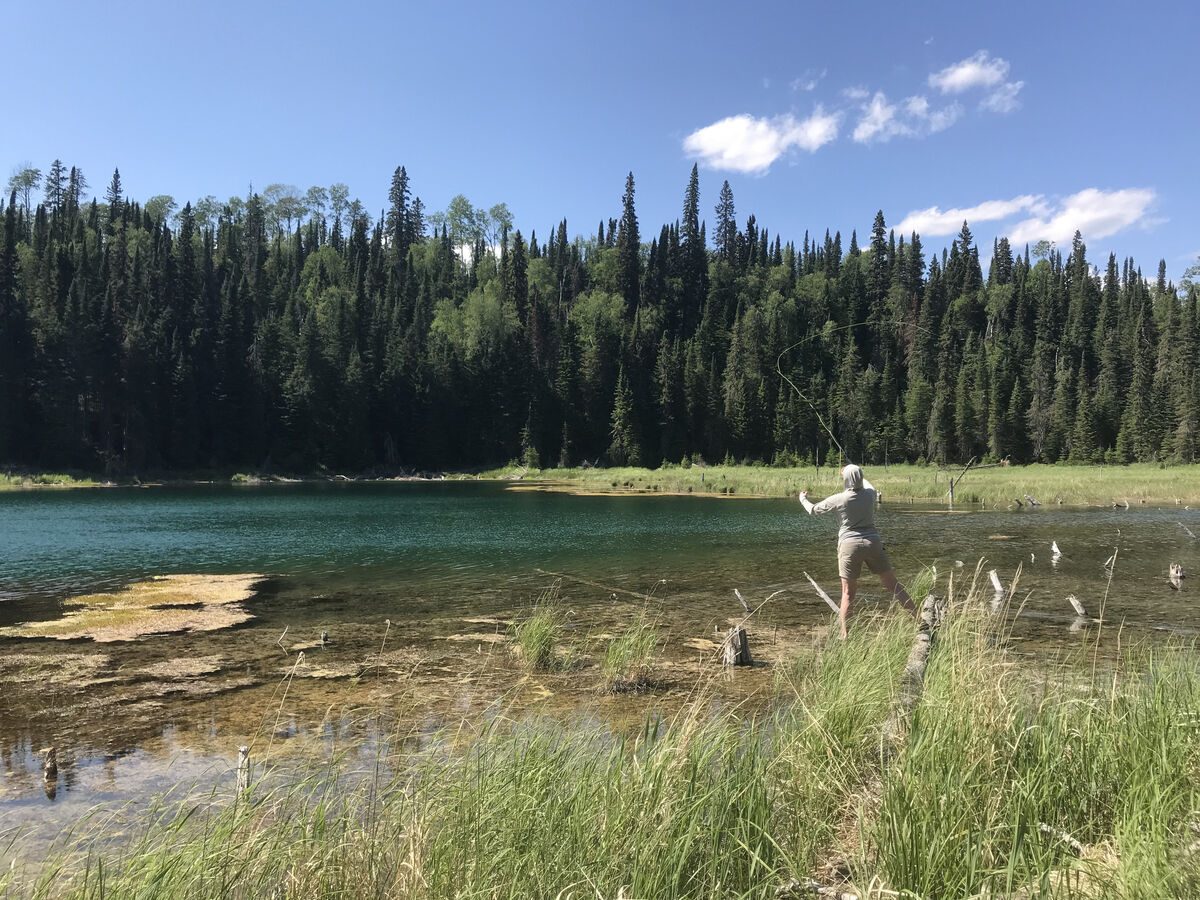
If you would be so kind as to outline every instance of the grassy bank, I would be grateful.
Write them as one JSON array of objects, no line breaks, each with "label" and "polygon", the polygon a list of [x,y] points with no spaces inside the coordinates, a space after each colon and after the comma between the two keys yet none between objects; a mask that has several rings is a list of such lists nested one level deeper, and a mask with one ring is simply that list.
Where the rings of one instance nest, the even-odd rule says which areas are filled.
[{"label": "grassy bank", "polygon": [[96,817],[79,828],[100,836],[61,846],[40,882],[22,882],[20,870],[0,874],[0,890],[32,897],[491,897],[662,898],[771,897],[779,886],[813,875],[865,896],[869,888],[902,892],[870,896],[1175,898],[1200,894],[1200,873],[1191,826],[1200,808],[1200,676],[1194,651],[1133,649],[1115,669],[1094,674],[1086,658],[1050,671],[1030,671],[1003,647],[1004,618],[989,616],[982,596],[957,597],[940,632],[906,743],[897,755],[881,754],[881,735],[913,637],[912,619],[895,615],[859,623],[848,642],[803,652],[776,672],[775,710],[751,721],[729,709],[714,712],[703,690],[678,717],[631,735],[545,720],[468,722],[419,752],[401,734],[362,769],[360,747],[348,752],[358,771],[333,764],[287,780],[264,779],[235,804],[232,782],[212,796],[162,804],[105,842],[104,831],[117,827]]},{"label": "grassy bank", "polygon": [[[138,480],[108,481],[78,473],[0,475],[0,490],[161,484],[226,483],[246,485],[384,480],[502,480],[519,482],[519,487],[591,493],[668,493],[742,497],[793,497],[804,488],[819,497],[841,490],[839,467],[689,466],[668,465],[655,469],[628,467],[601,468],[533,469],[512,465],[480,472],[428,472],[391,477],[332,474],[287,476],[238,473],[161,473]],[[1045,505],[1110,505],[1200,506],[1200,465],[1162,466],[1151,464],[1104,466],[1031,465],[972,469],[960,480],[963,468],[910,465],[866,466],[867,478],[884,493],[885,502],[947,502],[950,478],[956,479],[955,503],[983,505],[989,508],[1014,507],[1028,495]]]},{"label": "grassy bank", "polygon": [[0,491],[39,488],[60,488],[95,487],[105,483],[80,474],[58,473],[0,474]]},{"label": "grassy bank", "polygon": [[[955,501],[959,504],[984,504],[989,507],[1015,506],[1014,498],[1024,503],[1026,493],[1045,505],[1093,505],[1132,504],[1200,506],[1200,466],[1161,467],[1149,464],[1122,466],[1056,466],[1034,465],[972,469],[956,485]],[[814,496],[824,496],[842,489],[838,467],[775,468],[751,466],[690,467],[526,470],[512,466],[485,473],[480,477],[511,478],[524,473],[520,483],[540,483],[586,492],[660,492],[726,496],[793,496],[806,487]],[[883,493],[885,501],[946,502],[950,478],[958,479],[963,467],[941,470],[933,466],[902,465],[864,467],[868,478]]]}]

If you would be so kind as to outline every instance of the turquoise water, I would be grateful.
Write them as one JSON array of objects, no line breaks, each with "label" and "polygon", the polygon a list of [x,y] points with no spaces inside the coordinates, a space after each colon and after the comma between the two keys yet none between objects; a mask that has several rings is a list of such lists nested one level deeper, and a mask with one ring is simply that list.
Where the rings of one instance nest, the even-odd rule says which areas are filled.
[{"label": "turquoise water", "polygon": [[[573,495],[530,491],[490,482],[216,485],[0,493],[0,627],[57,617],[70,596],[115,588],[162,573],[261,573],[267,576],[248,607],[250,623],[218,633],[151,636],[141,641],[102,645],[0,636],[0,821],[49,833],[96,800],[119,801],[145,796],[183,778],[207,784],[226,779],[238,744],[284,749],[359,740],[373,728],[364,724],[361,708],[379,706],[432,729],[449,714],[475,715],[499,698],[551,697],[559,706],[605,717],[636,716],[688,693],[712,667],[704,642],[740,615],[735,587],[754,605],[777,590],[750,626],[759,658],[769,665],[732,675],[723,688],[734,698],[771,689],[771,668],[802,645],[825,640],[831,615],[806,582],[806,571],[837,596],[834,521],[804,516],[795,500]],[[1191,639],[1200,622],[1189,578],[1174,589],[1166,578],[1169,563],[1200,573],[1200,513],[1179,508],[1130,510],[1038,508],[1003,512],[884,506],[877,520],[902,581],[936,564],[941,593],[951,573],[962,586],[982,557],[1007,585],[1022,567],[1014,604],[1013,647],[1034,657],[1060,655],[1097,636],[1094,624],[1078,622],[1065,597],[1073,593],[1095,615],[1121,627],[1122,640]],[[663,689],[640,697],[598,698],[595,651],[638,607],[650,606],[662,626]],[[568,672],[529,680],[504,647],[506,628],[557,578],[581,662]],[[351,667],[387,653],[404,655],[384,677],[287,678],[299,646],[309,661]],[[73,683],[24,676],[4,660],[73,653],[96,665]],[[194,679],[145,675],[148,666],[213,659],[218,671]],[[60,747],[60,774],[51,800],[41,777],[39,749]],[[867,577],[861,585],[862,610],[871,615],[888,607],[876,581]],[[1115,645],[1118,628],[1099,634],[1102,652]],[[1103,562],[1117,551],[1111,583]]]}]

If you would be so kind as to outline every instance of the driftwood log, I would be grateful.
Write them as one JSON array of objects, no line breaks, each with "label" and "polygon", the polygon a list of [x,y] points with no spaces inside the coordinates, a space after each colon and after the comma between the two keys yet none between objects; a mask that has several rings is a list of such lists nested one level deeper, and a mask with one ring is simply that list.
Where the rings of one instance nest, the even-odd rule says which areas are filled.
[{"label": "driftwood log", "polygon": [[917,632],[906,664],[902,674],[899,693],[883,726],[882,737],[885,756],[890,756],[898,750],[907,734],[907,725],[911,711],[920,698],[934,634],[938,621],[937,602],[933,595],[927,595],[922,606]]}]

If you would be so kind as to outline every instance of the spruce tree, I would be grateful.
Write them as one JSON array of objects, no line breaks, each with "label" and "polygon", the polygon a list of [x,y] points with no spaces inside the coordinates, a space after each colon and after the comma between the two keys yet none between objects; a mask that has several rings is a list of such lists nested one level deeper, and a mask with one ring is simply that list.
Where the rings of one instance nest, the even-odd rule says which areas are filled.
[{"label": "spruce tree", "polygon": [[617,279],[618,291],[624,299],[624,308],[626,317],[633,320],[641,304],[640,285],[641,279],[640,236],[634,202],[634,179],[631,171],[627,177],[622,203],[623,209],[617,241],[618,266]]}]

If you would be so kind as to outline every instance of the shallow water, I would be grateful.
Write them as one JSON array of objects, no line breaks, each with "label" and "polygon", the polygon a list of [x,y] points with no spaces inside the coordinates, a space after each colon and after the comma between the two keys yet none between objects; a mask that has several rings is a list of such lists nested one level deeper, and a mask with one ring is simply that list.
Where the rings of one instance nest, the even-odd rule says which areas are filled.
[{"label": "shallow water", "polygon": [[[589,496],[508,490],[500,483],[319,484],[12,492],[0,495],[0,627],[59,616],[66,599],[169,573],[262,573],[265,577],[247,607],[255,619],[223,632],[151,636],[136,642],[102,644],[0,637],[0,828],[24,826],[43,841],[95,803],[141,802],[179,781],[211,786],[229,781],[237,746],[248,743],[259,764],[365,746],[394,730],[427,735],[445,723],[494,708],[565,710],[610,722],[637,722],[647,710],[677,704],[714,673],[711,637],[741,615],[734,587],[753,604],[782,589],[751,621],[752,649],[765,666],[728,674],[715,684],[720,703],[771,692],[772,665],[827,639],[830,614],[803,577],[806,570],[836,597],[833,520],[805,517],[795,501],[661,496]],[[1200,627],[1189,579],[1176,591],[1166,579],[1170,562],[1200,572],[1200,513],[1176,508],[975,510],[885,505],[878,518],[900,578],[910,580],[924,565],[936,565],[942,594],[952,572],[961,589],[982,556],[1008,586],[1020,565],[1011,638],[1018,652],[1057,657],[1099,637],[1095,623],[1079,622],[1065,598],[1074,593],[1093,617],[1103,612],[1100,653],[1112,653],[1118,640],[1190,638]],[[664,627],[657,690],[638,695],[602,696],[597,661],[606,638],[646,604]],[[527,676],[506,646],[506,627],[560,576],[561,595],[572,611],[568,642],[577,648],[571,669]],[[143,672],[151,665],[216,656],[216,672],[188,679]],[[60,773],[47,792],[39,750],[57,746]],[[869,613],[886,608],[877,581],[861,582],[862,609]],[[49,667],[14,664],[29,658],[54,658]],[[1103,563],[1117,550],[1111,583]],[[1052,540],[1064,555],[1052,560]]]}]

